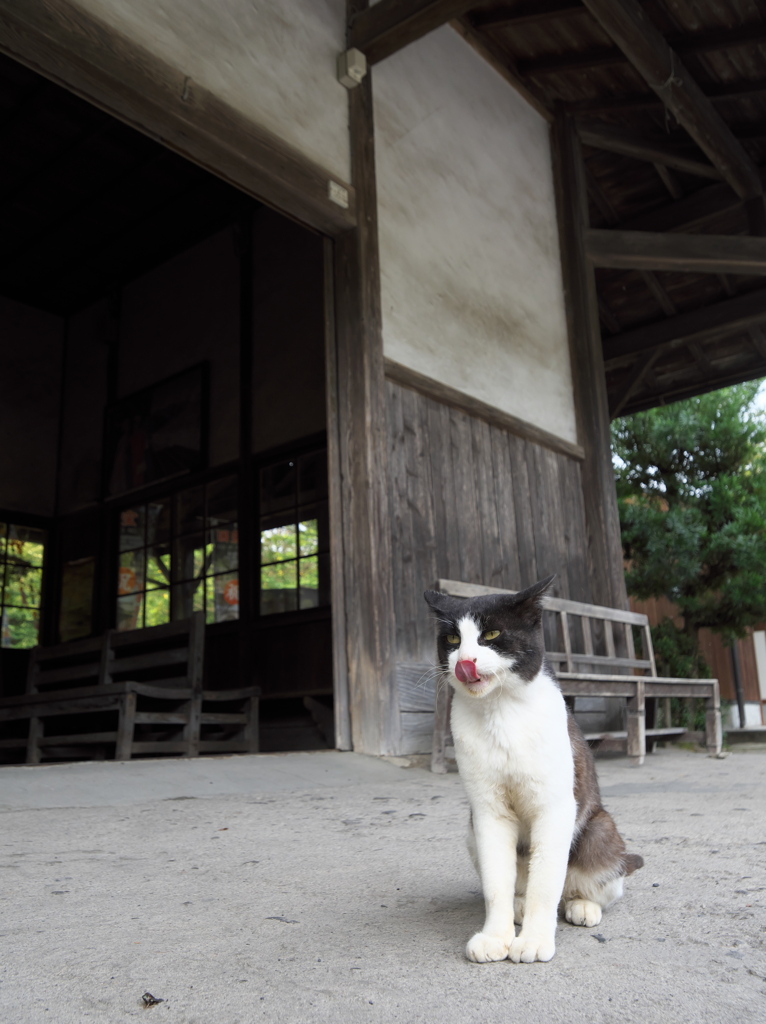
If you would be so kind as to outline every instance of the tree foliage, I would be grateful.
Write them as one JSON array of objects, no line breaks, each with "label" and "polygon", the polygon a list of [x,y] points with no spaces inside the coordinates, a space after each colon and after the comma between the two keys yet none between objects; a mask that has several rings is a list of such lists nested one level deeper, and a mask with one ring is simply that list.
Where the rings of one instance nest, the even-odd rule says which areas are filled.
[{"label": "tree foliage", "polygon": [[[751,382],[616,420],[611,427],[623,544],[627,565],[626,580],[629,593],[641,599],[666,595],[680,610],[688,636],[695,637],[704,626],[722,635],[726,643],[743,634],[746,628],[766,619],[766,420],[754,405],[760,382]],[[690,647],[686,654],[693,659],[696,652]]]}]

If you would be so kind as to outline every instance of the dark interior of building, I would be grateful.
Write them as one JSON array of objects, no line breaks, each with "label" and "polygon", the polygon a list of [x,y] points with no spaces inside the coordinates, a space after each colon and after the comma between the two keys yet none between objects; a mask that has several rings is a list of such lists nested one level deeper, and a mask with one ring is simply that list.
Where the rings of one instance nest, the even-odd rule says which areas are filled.
[{"label": "dark interior of building", "polygon": [[[260,686],[260,750],[334,747],[324,377],[323,240],[20,64],[2,56],[0,67],[0,346],[3,368],[0,377],[0,586],[1,613],[0,696],[24,693],[31,648],[172,623],[199,612],[204,616],[204,685],[210,690]],[[10,746],[17,723],[6,723],[0,736],[0,760],[24,760],[23,751]],[[47,744],[45,760],[84,756],[81,748]],[[49,736],[71,734],[72,722],[48,721]],[[95,756],[114,756],[107,741]]]}]

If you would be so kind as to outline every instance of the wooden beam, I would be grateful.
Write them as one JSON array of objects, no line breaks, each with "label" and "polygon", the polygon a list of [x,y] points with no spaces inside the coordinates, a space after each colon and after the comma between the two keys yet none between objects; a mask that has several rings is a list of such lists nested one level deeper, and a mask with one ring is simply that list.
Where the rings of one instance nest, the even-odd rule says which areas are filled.
[{"label": "wooden beam", "polygon": [[553,111],[546,97],[534,84],[523,80],[512,57],[488,35],[476,30],[469,19],[464,17],[450,21],[451,27],[501,76],[547,121],[553,122]]},{"label": "wooden beam", "polygon": [[334,176],[187,76],[179,69],[69,0],[0,0],[0,50],[253,196],[318,229],[333,235],[354,225],[354,194],[347,182],[337,182],[348,190],[349,206],[345,209],[329,199],[329,182]]},{"label": "wooden beam", "polygon": [[[598,114],[620,114],[626,111],[650,110],[662,106],[662,100],[654,93],[643,93],[630,96],[573,101],[563,105],[566,112],[578,116],[584,116]],[[747,98],[754,98],[766,92],[766,79],[752,81],[744,81],[733,84],[705,86],[702,92],[709,103],[726,102],[732,99]]]},{"label": "wooden beam", "polygon": [[580,16],[587,13],[580,0],[529,0],[513,7],[506,6],[498,7],[489,11],[481,11],[471,16],[471,21],[474,26],[482,29],[497,26],[507,27],[513,29],[527,25],[575,15]]},{"label": "wooden beam", "polygon": [[348,35],[348,46],[361,50],[366,56],[368,64],[372,66],[425,35],[463,14],[475,4],[475,0],[381,0],[372,6],[358,11],[350,20]]},{"label": "wooden beam", "polygon": [[672,198],[676,200],[683,198],[684,192],[674,172],[669,167],[659,163],[654,163],[654,166],[663,184]]},{"label": "wooden beam", "polygon": [[[388,441],[383,352],[372,83],[373,74],[368,74],[359,86],[349,91],[349,121],[352,179],[358,194],[359,212],[357,228],[340,236],[335,243],[336,349],[337,408],[332,418],[338,436],[337,453],[341,491],[346,653],[348,671],[350,724],[354,750],[370,754],[396,753],[399,747],[400,719],[395,674],[395,623],[388,468]],[[349,15],[366,5],[366,0],[350,0]]]},{"label": "wooden beam", "polygon": [[[628,59],[620,48],[597,47],[583,52],[571,52],[540,57],[525,61],[520,66],[521,73],[538,76],[553,74],[562,74],[590,70],[597,67],[610,66],[627,63]],[[678,54],[684,56],[715,51],[719,52],[748,45],[756,45],[766,39],[766,24],[759,22],[751,25],[728,31],[698,33],[690,35],[671,34],[665,37],[667,44]],[[506,24],[511,29],[516,27],[516,22]]]},{"label": "wooden beam", "polygon": [[610,415],[613,419],[621,415],[624,408],[643,382],[656,361],[659,357],[661,350],[656,350],[640,357],[631,371],[627,381],[618,395],[613,401],[610,407]]},{"label": "wooden beam", "polygon": [[683,197],[674,202],[643,212],[639,215],[621,222],[618,227],[623,230],[641,230],[657,232],[697,232],[712,220],[722,215],[732,213],[744,206],[743,200],[734,195],[727,184],[715,184],[698,190]]},{"label": "wooden beam", "polygon": [[583,143],[594,148],[673,168],[673,169],[701,177],[718,179],[722,177],[720,170],[704,160],[690,156],[680,148],[671,144],[647,138],[637,133],[601,124],[579,123],[578,132]]},{"label": "wooden beam", "polygon": [[594,266],[617,269],[668,271],[695,273],[723,273],[758,276],[766,276],[766,238],[722,235],[693,235],[636,231],[590,229],[586,233],[587,256]]},{"label": "wooden beam", "polygon": [[609,418],[594,272],[586,257],[584,235],[588,214],[587,190],[580,142],[573,119],[558,111],[554,124],[553,139],[553,160],[565,296],[578,437],[585,451],[582,473],[588,556],[593,602],[617,608],[627,608],[621,539],[610,447]]},{"label": "wooden beam", "polygon": [[674,347],[692,342],[700,343],[750,329],[766,322],[766,288],[721,301],[713,305],[695,309],[644,327],[637,328],[604,340],[603,351],[606,368],[611,369],[623,363],[626,358],[668,346]]},{"label": "wooden beam", "polygon": [[625,54],[631,63],[708,157],[739,196],[749,198],[763,193],[760,176],[755,165],[684,66],[680,58],[671,48],[636,0],[583,0],[587,7],[607,34]]}]

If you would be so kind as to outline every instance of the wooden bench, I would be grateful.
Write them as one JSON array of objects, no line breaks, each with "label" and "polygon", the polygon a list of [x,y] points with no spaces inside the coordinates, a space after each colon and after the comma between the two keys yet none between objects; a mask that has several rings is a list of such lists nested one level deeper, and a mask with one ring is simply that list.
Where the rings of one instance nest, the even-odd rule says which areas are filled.
[{"label": "wooden bench", "polygon": [[[586,739],[592,742],[610,738],[626,740],[628,755],[637,766],[644,762],[647,741],[682,736],[686,729],[669,727],[669,717],[666,710],[666,728],[646,728],[647,700],[665,699],[669,708],[670,697],[703,698],[706,703],[706,743],[709,754],[720,754],[722,739],[719,688],[717,679],[687,679],[659,677],[657,673],[648,618],[642,614],[545,596],[543,621],[546,644],[546,657],[555,669],[564,695],[568,697],[625,697],[627,702],[626,730],[609,733],[586,733]],[[437,687],[431,771],[442,773],[446,771],[446,752],[449,735],[449,709],[452,693],[452,686]],[[439,580],[434,588],[456,597],[464,597],[515,592],[449,580]]]},{"label": "wooden bench", "polygon": [[104,758],[113,752],[115,760],[127,760],[137,755],[178,755],[190,757],[213,752],[255,752],[258,748],[258,687],[220,691],[203,689],[203,670],[205,623],[202,611],[186,620],[129,632],[109,631],[101,637],[32,650],[25,695],[0,698],[0,723],[27,722],[26,728],[0,739],[0,750],[20,749],[26,763],[86,757]]}]

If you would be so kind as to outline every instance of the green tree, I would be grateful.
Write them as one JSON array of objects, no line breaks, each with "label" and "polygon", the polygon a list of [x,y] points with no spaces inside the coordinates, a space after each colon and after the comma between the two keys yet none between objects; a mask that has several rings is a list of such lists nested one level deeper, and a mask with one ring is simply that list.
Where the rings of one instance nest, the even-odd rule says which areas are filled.
[{"label": "green tree", "polygon": [[699,675],[706,671],[698,650],[698,632],[704,626],[721,635],[727,644],[745,633],[746,628],[766,619],[766,419],[754,406],[761,381],[746,383],[613,421],[612,438],[628,592],[640,599],[666,596],[677,606],[685,624],[679,632],[668,619],[656,629],[657,654],[665,672],[675,675]]}]

